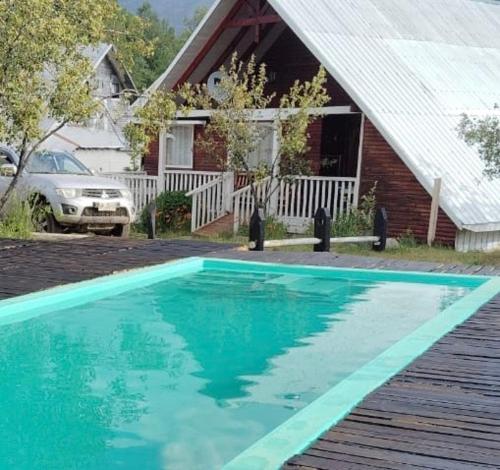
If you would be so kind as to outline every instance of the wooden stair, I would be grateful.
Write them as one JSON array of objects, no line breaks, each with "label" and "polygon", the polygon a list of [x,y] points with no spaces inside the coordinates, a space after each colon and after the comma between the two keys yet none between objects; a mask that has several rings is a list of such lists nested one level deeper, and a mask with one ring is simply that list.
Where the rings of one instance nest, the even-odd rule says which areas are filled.
[{"label": "wooden stair", "polygon": [[234,218],[234,213],[230,213],[218,219],[210,224],[203,227],[194,233],[194,235],[202,237],[210,237],[222,234],[229,234],[233,232]]}]

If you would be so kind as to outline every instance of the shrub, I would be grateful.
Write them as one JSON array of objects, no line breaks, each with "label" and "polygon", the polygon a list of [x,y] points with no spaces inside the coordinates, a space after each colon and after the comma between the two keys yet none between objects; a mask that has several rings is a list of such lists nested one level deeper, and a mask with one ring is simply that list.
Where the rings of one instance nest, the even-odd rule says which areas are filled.
[{"label": "shrub", "polygon": [[[164,192],[159,195],[156,200],[156,227],[158,232],[177,231],[186,231],[190,229],[191,211],[191,198],[187,197],[184,192]],[[147,227],[149,214],[147,208],[141,213],[141,225],[144,230]]]},{"label": "shrub", "polygon": [[31,238],[31,235],[34,230],[33,219],[33,211],[29,203],[16,197],[12,197],[5,209],[0,219],[0,237],[5,238],[27,239]]},{"label": "shrub", "polygon": [[[288,238],[288,231],[286,225],[273,217],[270,216],[266,218],[265,225],[265,239],[270,240],[283,239]],[[249,235],[249,225],[243,225],[239,227],[238,235],[246,237]]]},{"label": "shrub", "polygon": [[332,224],[332,236],[336,237],[361,236],[370,233],[373,228],[376,204],[376,199],[375,195],[376,187],[376,183],[368,193],[362,196],[359,206],[350,212],[338,216],[336,220]]},{"label": "shrub", "polygon": [[418,242],[413,233],[411,229],[408,228],[405,233],[401,235],[398,238],[399,243],[401,248],[414,248],[418,246]]}]

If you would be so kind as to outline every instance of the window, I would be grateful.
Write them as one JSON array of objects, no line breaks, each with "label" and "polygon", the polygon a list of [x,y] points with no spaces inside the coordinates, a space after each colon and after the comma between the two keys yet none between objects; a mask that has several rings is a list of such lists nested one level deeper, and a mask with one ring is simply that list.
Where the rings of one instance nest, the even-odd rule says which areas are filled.
[{"label": "window", "polygon": [[194,125],[183,125],[181,126],[173,126],[170,132],[171,136],[167,137],[167,167],[174,168],[193,168]]},{"label": "window", "polygon": [[262,132],[260,142],[258,147],[255,152],[249,155],[248,162],[250,168],[256,168],[260,162],[264,162],[270,165],[272,164],[273,148],[273,126],[270,124],[261,124]]},{"label": "window", "polygon": [[113,98],[119,98],[121,90],[120,89],[120,82],[117,77],[113,75],[111,78],[111,94]]}]

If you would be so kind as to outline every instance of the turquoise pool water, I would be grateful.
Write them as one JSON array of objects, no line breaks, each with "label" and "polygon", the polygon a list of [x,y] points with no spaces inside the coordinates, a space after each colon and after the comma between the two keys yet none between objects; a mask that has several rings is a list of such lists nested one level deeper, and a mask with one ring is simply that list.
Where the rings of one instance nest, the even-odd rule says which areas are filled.
[{"label": "turquoise pool water", "polygon": [[173,275],[167,267],[151,271],[155,275],[132,275],[68,289],[18,302],[0,302],[0,469],[217,469],[225,464],[357,370],[484,283],[485,279],[432,277],[336,270],[311,270],[198,260]]}]

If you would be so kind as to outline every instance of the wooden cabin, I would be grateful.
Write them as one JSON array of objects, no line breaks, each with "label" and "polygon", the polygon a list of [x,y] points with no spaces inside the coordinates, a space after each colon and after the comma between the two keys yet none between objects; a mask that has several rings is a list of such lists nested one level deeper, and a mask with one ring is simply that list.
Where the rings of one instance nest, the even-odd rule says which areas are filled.
[{"label": "wooden cabin", "polygon": [[[266,62],[270,79],[269,91],[282,95],[296,79],[310,80],[322,64],[328,72],[328,91],[332,99],[324,109],[324,115],[311,125],[308,157],[314,177],[299,179],[293,187],[284,187],[278,198],[275,215],[294,228],[304,227],[319,205],[329,206],[334,217],[357,206],[361,196],[376,184],[377,205],[386,207],[389,214],[391,236],[396,237],[409,233],[423,241],[428,239],[433,191],[439,206],[434,241],[463,250],[494,249],[500,246],[500,180],[490,180],[483,174],[484,166],[476,150],[462,142],[456,129],[462,113],[481,116],[493,111],[495,103],[500,103],[500,27],[500,5],[485,1],[463,0],[354,0],[217,0],[188,42],[168,69],[153,85],[151,91],[163,87],[173,90],[184,82],[203,83],[236,53],[245,61],[253,54],[259,63]],[[236,226],[245,219],[251,209],[247,193],[230,178],[220,176],[216,161],[193,145],[209,116],[200,109],[187,119],[179,119],[169,135],[162,135],[154,142],[143,164],[149,175],[159,175],[161,188],[192,191],[196,209],[194,231],[229,215]],[[268,158],[272,149],[265,143],[254,158]]]}]

